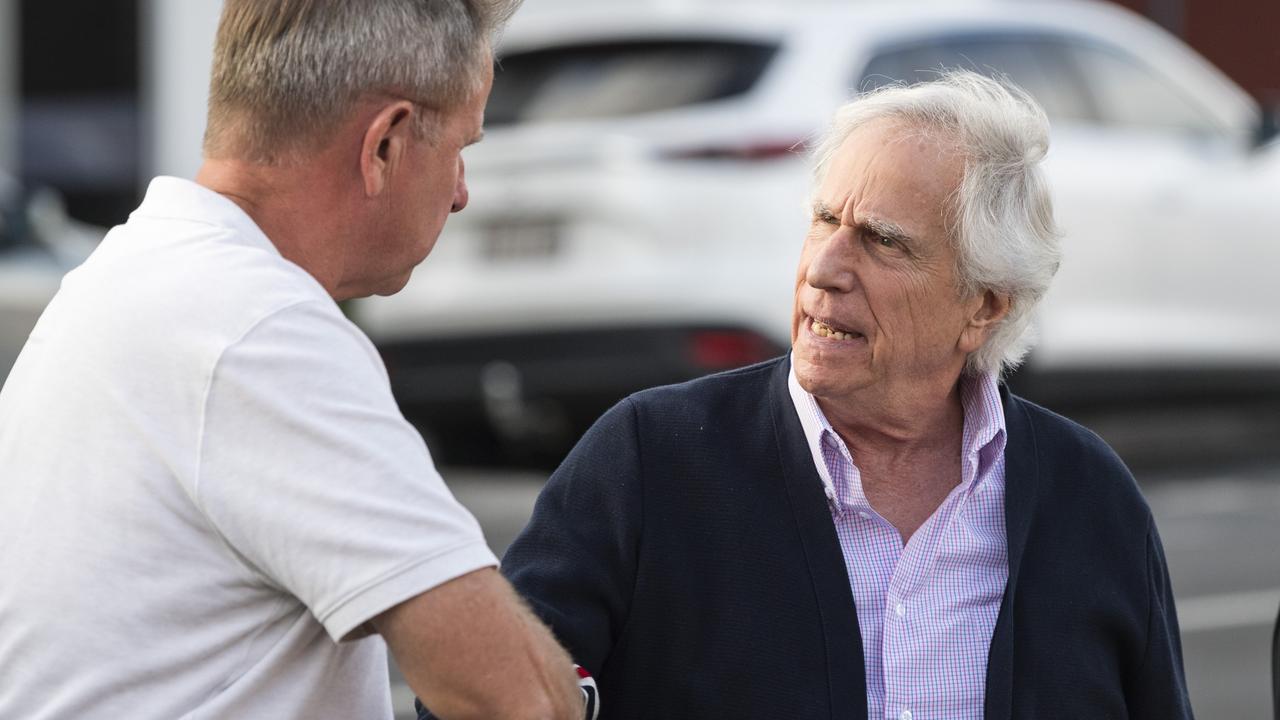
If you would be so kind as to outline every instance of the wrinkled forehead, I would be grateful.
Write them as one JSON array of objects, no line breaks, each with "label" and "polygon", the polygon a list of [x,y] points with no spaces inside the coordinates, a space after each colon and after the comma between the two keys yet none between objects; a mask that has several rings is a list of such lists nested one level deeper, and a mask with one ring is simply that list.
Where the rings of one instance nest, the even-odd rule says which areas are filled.
[{"label": "wrinkled forehead", "polygon": [[921,234],[944,229],[951,204],[962,178],[964,164],[962,156],[949,134],[890,120],[877,120],[854,129],[829,158],[824,176],[816,190],[814,200],[847,223],[852,223],[865,214],[881,217]]}]

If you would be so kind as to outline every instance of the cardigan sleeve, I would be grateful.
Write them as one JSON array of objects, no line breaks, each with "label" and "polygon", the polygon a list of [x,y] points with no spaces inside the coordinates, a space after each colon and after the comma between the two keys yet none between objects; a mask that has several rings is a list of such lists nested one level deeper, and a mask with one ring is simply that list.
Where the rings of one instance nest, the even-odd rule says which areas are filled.
[{"label": "cardigan sleeve", "polygon": [[1147,539],[1147,570],[1148,606],[1147,642],[1144,660],[1130,680],[1127,700],[1131,718],[1147,720],[1190,720],[1193,716],[1184,674],[1180,635],[1164,551],[1153,520],[1149,520]]},{"label": "cardigan sleeve", "polygon": [[607,413],[586,433],[545,486],[536,503],[529,524],[507,551],[501,569],[578,664],[598,676],[627,620],[636,576],[643,519],[641,484],[641,462],[636,410],[632,401],[626,399]]}]

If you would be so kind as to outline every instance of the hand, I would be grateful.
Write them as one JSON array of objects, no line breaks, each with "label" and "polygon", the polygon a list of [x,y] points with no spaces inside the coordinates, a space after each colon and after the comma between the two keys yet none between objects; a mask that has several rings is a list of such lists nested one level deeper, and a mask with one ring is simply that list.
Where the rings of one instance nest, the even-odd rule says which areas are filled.
[{"label": "hand", "polygon": [[[594,680],[590,673],[580,666],[573,665],[578,677],[579,688],[582,694],[584,715],[582,720],[598,720],[599,709],[600,705],[598,691]],[[440,720],[423,705],[419,699],[415,698],[415,708],[418,714],[418,720]]]}]

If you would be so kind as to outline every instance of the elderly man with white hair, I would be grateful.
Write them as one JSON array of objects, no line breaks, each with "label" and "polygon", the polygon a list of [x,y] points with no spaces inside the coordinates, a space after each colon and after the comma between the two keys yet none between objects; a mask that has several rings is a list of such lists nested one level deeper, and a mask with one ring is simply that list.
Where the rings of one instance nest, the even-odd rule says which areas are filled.
[{"label": "elderly man with white hair", "polygon": [[1028,351],[1030,319],[1060,261],[1050,196],[1040,165],[1049,145],[1046,116],[1024,92],[972,73],[955,72],[927,84],[878,90],[846,105],[818,150],[812,216],[797,274],[790,355],[767,363],[631,396],[599,420],[548,482],[529,525],[507,554],[503,570],[579,663],[595,675],[604,701],[601,718],[734,718],[951,720],[1022,718],[1191,718],[1168,572],[1152,516],[1127,468],[1094,433],[1010,393],[999,378]]}]

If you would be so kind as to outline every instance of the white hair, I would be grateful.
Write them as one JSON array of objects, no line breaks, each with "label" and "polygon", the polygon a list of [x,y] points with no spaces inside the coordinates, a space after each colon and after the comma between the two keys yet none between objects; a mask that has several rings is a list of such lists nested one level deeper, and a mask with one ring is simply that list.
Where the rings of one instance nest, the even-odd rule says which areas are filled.
[{"label": "white hair", "polygon": [[1059,235],[1055,225],[1049,188],[1040,166],[1049,146],[1049,124],[1043,110],[1023,89],[965,70],[943,71],[936,80],[911,86],[891,85],[869,92],[842,106],[815,151],[815,180],[821,185],[835,153],[855,130],[877,120],[891,120],[951,143],[964,160],[963,178],[945,210],[944,222],[956,251],[958,288],[963,298],[988,290],[1011,298],[1011,308],[982,347],[968,356],[965,371],[970,374],[998,373],[1018,366],[1035,340],[1031,323],[1033,310],[1047,290],[1060,262]]}]

